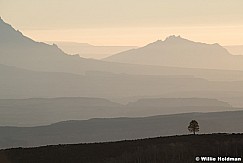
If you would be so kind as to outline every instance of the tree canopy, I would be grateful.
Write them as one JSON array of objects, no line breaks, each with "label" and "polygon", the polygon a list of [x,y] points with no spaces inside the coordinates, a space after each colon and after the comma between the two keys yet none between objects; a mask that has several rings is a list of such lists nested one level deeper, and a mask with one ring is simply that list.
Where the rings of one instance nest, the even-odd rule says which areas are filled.
[{"label": "tree canopy", "polygon": [[197,121],[196,120],[192,120],[189,125],[188,128],[188,130],[194,134],[195,136],[196,132],[199,132],[199,125]]}]

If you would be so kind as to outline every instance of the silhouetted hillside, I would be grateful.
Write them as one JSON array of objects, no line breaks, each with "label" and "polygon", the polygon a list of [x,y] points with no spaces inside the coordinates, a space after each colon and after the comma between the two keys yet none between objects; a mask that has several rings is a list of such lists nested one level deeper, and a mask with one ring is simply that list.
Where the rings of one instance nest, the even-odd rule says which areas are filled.
[{"label": "silhouetted hillside", "polygon": [[184,134],[188,133],[187,127],[189,122],[193,119],[195,119],[199,122],[200,128],[200,133],[206,133],[223,132],[232,133],[243,132],[243,126],[241,125],[243,122],[243,111],[235,111],[231,112],[200,113],[175,114],[173,115],[165,115],[149,117],[131,118],[99,118],[87,120],[66,121],[46,126],[28,127],[0,127],[0,148],[23,147],[29,147],[52,144],[82,143],[89,142],[102,142],[123,140],[153,137],[160,136]]},{"label": "silhouetted hillside", "polygon": [[2,150],[0,152],[0,162],[3,163],[66,163],[68,162],[73,163],[189,163],[196,162],[196,157],[205,157],[205,156],[218,158],[219,157],[225,157],[238,158],[242,159],[243,153],[243,134],[213,134],[211,135],[189,135],[179,136],[163,137],[129,141],[125,141],[106,143],[82,144],[49,146],[34,148],[22,148]]}]

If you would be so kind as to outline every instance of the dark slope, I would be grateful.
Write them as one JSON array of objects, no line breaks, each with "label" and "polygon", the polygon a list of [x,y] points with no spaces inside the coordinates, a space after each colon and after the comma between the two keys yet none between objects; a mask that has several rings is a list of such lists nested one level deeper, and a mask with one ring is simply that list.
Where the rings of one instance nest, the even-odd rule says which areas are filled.
[{"label": "dark slope", "polygon": [[140,140],[105,143],[85,144],[67,145],[47,146],[43,147],[22,149],[23,148],[3,150],[0,151],[0,159],[1,163],[44,163],[65,163],[69,162],[76,163],[133,163],[137,162],[142,163],[189,163],[196,162],[195,158],[199,156],[223,157],[242,158],[243,152],[243,134],[213,134],[211,135],[191,135],[177,136],[154,138]]},{"label": "dark slope", "polygon": [[243,132],[243,112],[241,111],[235,111],[233,112],[198,113],[193,113],[169,115],[139,118],[126,118],[94,119],[79,121],[66,121],[46,126],[32,127],[0,127],[0,148],[36,146],[52,144],[82,143],[87,142],[97,142],[112,141],[132,139],[171,135],[184,134],[188,132],[187,129],[188,124],[192,119],[196,119],[199,123],[200,127],[200,133],[227,132],[231,133],[234,132]]}]

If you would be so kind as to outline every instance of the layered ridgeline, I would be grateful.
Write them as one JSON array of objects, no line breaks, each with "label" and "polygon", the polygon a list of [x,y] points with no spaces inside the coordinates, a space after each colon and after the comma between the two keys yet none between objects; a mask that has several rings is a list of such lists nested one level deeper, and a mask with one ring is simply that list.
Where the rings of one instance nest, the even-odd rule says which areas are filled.
[{"label": "layered ridgeline", "polygon": [[[234,106],[243,106],[242,98],[243,86],[243,72],[241,71],[182,68],[155,66],[151,66],[111,63],[103,61],[86,59],[78,56],[70,56],[61,51],[57,46],[36,42],[26,37],[0,19],[0,76],[3,76],[0,81],[0,98],[4,99],[19,98],[27,98],[68,97],[96,97],[105,98],[129,102],[132,98],[136,100],[142,97],[154,97],[189,98],[193,97],[208,98],[214,98],[228,102]],[[179,40],[182,38],[174,38]]]},{"label": "layered ridgeline", "polygon": [[139,118],[115,118],[105,119],[99,118],[87,120],[71,121],[67,121],[56,123],[51,125],[34,127],[0,127],[0,148],[23,147],[37,146],[55,144],[68,144],[73,143],[96,142],[101,142],[123,140],[144,138],[169,135],[188,134],[187,126],[192,119],[196,119],[199,123],[200,127],[200,133],[212,133],[225,132],[232,133],[243,132],[243,125],[239,125],[243,123],[243,111],[235,111],[233,112],[198,113],[193,113],[169,115],[165,115]]},{"label": "layered ridgeline", "polygon": [[243,95],[243,82],[239,81],[209,81],[204,79],[191,76],[167,75],[160,76],[152,75],[137,75],[117,74],[93,72],[89,72],[84,75],[56,72],[40,72],[22,69],[10,66],[0,65],[0,76],[2,76],[0,83],[0,99],[9,99],[42,98],[65,97],[95,97],[104,98],[117,101],[118,102],[126,103],[132,101],[142,98],[147,98],[151,97],[156,98],[190,98],[194,97],[205,98],[212,98],[227,102],[233,106],[242,107],[243,105],[242,99]]},{"label": "layered ridgeline", "polygon": [[238,80],[243,79],[243,71],[215,70],[197,69],[168,67],[139,65],[125,64],[113,63],[97,60],[81,58],[78,55],[72,56],[66,54],[55,45],[50,45],[43,43],[35,41],[23,35],[20,31],[16,30],[10,25],[6,23],[0,18],[0,64],[12,66],[32,70],[54,72],[65,72],[70,73],[83,74],[87,71],[102,71],[107,72],[118,73],[156,75],[188,75],[192,76],[201,77],[212,80]]},{"label": "layered ridgeline", "polygon": [[61,97],[63,98],[43,98],[21,99],[11,99],[7,100],[3,99],[0,100],[0,126],[34,126],[47,125],[61,121],[77,119],[77,120],[81,120],[100,117],[110,118],[115,117],[131,117],[146,116],[181,113],[192,112],[206,112],[221,111],[236,110],[237,108],[231,107],[228,103],[220,101],[215,99],[195,98],[168,98],[146,99],[142,99],[132,103],[126,104],[119,104],[102,98],[80,97],[71,97],[67,98]]},{"label": "layered ridgeline", "polygon": [[144,47],[130,50],[108,57],[103,60],[107,61],[111,61],[125,63],[142,64],[149,65],[172,66],[183,67],[196,68],[219,69],[232,69],[243,70],[243,56],[236,56],[231,54],[224,48],[218,44],[207,44],[198,42],[194,42],[180,37],[181,36],[170,36],[163,41],[159,40]]}]

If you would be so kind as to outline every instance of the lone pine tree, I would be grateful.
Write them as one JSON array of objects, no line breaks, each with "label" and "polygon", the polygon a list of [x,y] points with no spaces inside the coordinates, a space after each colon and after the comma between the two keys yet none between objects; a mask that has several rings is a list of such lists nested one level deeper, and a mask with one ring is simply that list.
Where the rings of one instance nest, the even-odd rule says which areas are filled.
[{"label": "lone pine tree", "polygon": [[188,128],[188,129],[191,133],[192,131],[195,136],[195,133],[199,131],[199,125],[197,121],[196,120],[192,120],[189,125]]}]

